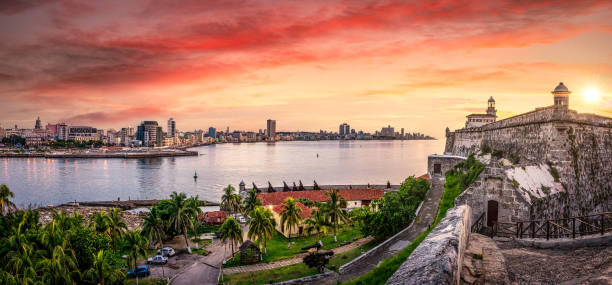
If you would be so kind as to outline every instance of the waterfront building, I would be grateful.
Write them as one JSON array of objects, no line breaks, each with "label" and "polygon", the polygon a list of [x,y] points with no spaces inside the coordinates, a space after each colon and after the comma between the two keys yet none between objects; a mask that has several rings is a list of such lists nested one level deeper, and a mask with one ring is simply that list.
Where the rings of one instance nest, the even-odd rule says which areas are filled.
[{"label": "waterfront building", "polygon": [[394,128],[389,125],[387,127],[383,127],[381,130],[380,135],[384,137],[394,137],[395,135],[395,133]]},{"label": "waterfront building", "polygon": [[64,141],[68,140],[68,125],[65,123],[58,123],[56,129],[57,127],[57,139],[60,140],[64,140]]},{"label": "waterfront building", "polygon": [[167,132],[166,136],[170,138],[172,138],[176,136],[176,123],[174,119],[173,118],[169,118],[167,122]]},{"label": "waterfront building", "polygon": [[466,116],[467,119],[465,125],[466,128],[470,128],[479,127],[496,121],[496,117],[495,101],[492,96],[488,100],[488,106],[485,114],[470,114]]},{"label": "waterfront building", "polygon": [[96,141],[100,139],[100,134],[99,134],[97,129],[93,127],[87,126],[70,126],[66,129],[68,129],[68,140],[81,141]]},{"label": "waterfront building", "polygon": [[350,134],[350,125],[346,123],[342,123],[339,127],[339,135],[341,138],[345,136]]},{"label": "waterfront building", "polygon": [[217,139],[216,138],[216,128],[212,127],[209,127],[208,133],[208,137],[213,138]]},{"label": "waterfront building", "polygon": [[38,130],[42,129],[40,117],[37,117],[35,124],[35,125],[34,129]]},{"label": "waterfront building", "polygon": [[137,128],[136,139],[142,142],[142,145],[151,147],[158,146],[162,146],[162,142],[163,132],[161,126],[158,125],[157,121],[143,121]]},{"label": "waterfront building", "polygon": [[267,119],[267,140],[270,141],[275,141],[276,139],[276,120]]}]

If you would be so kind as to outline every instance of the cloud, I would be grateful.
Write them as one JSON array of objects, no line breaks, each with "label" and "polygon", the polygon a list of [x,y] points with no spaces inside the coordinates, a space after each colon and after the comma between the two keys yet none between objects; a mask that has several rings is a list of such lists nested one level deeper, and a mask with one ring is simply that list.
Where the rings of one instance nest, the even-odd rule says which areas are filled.
[{"label": "cloud", "polygon": [[131,107],[117,111],[105,112],[94,112],[81,114],[69,117],[61,120],[73,124],[94,124],[92,125],[100,124],[115,123],[127,121],[134,119],[140,119],[150,117],[156,117],[167,114],[167,110],[160,107]]}]

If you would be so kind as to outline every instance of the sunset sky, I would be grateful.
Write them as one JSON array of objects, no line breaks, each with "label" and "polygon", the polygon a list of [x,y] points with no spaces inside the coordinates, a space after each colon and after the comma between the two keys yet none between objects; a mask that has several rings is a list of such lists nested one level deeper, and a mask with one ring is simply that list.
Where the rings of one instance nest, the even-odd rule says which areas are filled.
[{"label": "sunset sky", "polygon": [[[33,128],[35,117],[40,116],[44,124],[65,121],[70,123],[116,129],[146,120],[158,120],[165,127],[167,118],[174,117],[180,130],[206,129],[210,127],[251,130],[263,129],[268,118],[277,119],[277,130],[335,130],[345,121],[357,130],[372,131],[388,124],[441,137],[446,127],[461,128],[468,113],[484,112],[489,95],[497,101],[498,116],[502,118],[552,104],[551,90],[562,80],[571,91],[570,108],[612,117],[612,1],[312,1],[243,1],[239,0],[99,1],[7,0],[0,3],[0,125]],[[583,93],[589,89],[598,95],[587,101]]]}]

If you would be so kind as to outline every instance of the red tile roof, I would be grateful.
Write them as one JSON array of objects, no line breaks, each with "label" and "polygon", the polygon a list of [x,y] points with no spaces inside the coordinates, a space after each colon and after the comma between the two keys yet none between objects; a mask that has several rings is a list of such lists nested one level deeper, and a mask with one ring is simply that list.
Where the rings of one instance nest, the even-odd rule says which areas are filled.
[{"label": "red tile roof", "polygon": [[[327,201],[328,197],[325,193],[330,190],[309,190],[307,191],[296,191],[284,192],[262,193],[257,197],[262,201],[263,205],[281,205],[286,198],[291,197],[295,199],[305,198],[315,202],[322,202]],[[363,201],[365,200],[370,201],[383,196],[384,194],[384,189],[343,189],[338,192],[347,201]]]},{"label": "red tile roof", "polygon": [[208,223],[221,223],[225,220],[226,216],[226,213],[223,211],[214,211],[210,212],[206,212],[199,218],[202,219]]},{"label": "red tile roof", "polygon": [[[312,210],[306,206],[299,202],[295,204],[302,210],[299,215],[303,218],[303,219],[311,217],[312,214]],[[284,208],[284,205],[282,204],[278,205],[276,205],[272,207],[273,211],[279,214],[280,215]]]},{"label": "red tile roof", "polygon": [[427,174],[425,174],[421,176],[417,177],[417,179],[420,178],[427,179],[425,180],[429,181],[431,180],[429,176],[429,174],[425,173]]}]

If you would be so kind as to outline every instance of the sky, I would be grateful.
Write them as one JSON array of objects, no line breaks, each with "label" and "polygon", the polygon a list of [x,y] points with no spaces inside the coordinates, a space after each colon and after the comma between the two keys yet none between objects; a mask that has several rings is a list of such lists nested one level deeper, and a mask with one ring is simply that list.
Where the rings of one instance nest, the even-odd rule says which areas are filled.
[{"label": "sky", "polygon": [[499,119],[553,104],[551,91],[562,80],[571,91],[570,109],[612,117],[612,1],[484,1],[469,0],[429,1],[250,1],[234,0],[130,1],[0,0],[0,125],[32,128],[38,115],[44,124],[64,121],[74,125],[91,125],[105,129],[135,126],[144,120],[158,120],[164,128],[169,117],[173,117],[181,131],[207,128],[253,130],[264,129],[268,118],[276,119],[278,131],[336,130],[345,121],[353,128],[370,132],[387,125],[441,137],[446,127],[461,128],[467,114],[485,112],[488,96],[495,97]]}]

